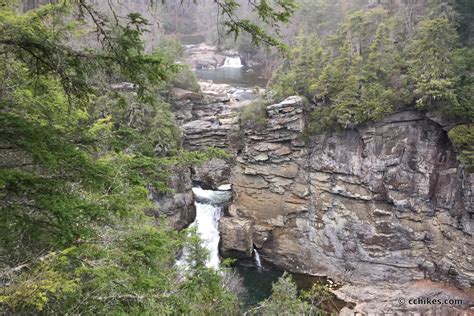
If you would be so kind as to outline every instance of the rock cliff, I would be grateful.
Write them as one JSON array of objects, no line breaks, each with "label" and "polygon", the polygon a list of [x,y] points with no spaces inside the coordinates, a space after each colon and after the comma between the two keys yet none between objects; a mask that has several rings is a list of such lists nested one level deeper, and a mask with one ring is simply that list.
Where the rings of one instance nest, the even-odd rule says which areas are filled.
[{"label": "rock cliff", "polygon": [[241,105],[232,99],[230,93],[229,86],[225,85],[218,85],[202,82],[200,85],[203,92],[203,97],[194,99],[184,98],[183,100],[175,101],[173,105],[176,118],[183,131],[183,145],[186,149],[193,150],[202,149],[208,147],[228,148],[233,142],[231,138],[238,129],[238,109]]},{"label": "rock cliff", "polygon": [[[456,154],[443,128],[422,113],[411,109],[405,109],[388,116],[384,120],[346,131],[330,133],[304,138],[305,115],[302,100],[298,97],[291,97],[282,102],[268,106],[266,125],[260,129],[243,128],[239,131],[237,106],[230,100],[221,100],[215,104],[190,107],[194,118],[183,125],[186,148],[195,149],[209,144],[228,149],[235,154],[235,161],[221,168],[230,168],[234,199],[226,217],[221,220],[221,253],[225,256],[251,258],[253,247],[257,248],[263,260],[279,268],[298,273],[327,276],[343,284],[336,292],[342,298],[358,303],[356,311],[383,311],[383,308],[403,310],[393,293],[409,297],[450,295],[468,300],[469,294],[456,288],[470,288],[474,280],[473,200],[474,176],[466,173],[456,159]],[[208,178],[212,179],[212,171],[220,168],[206,168]],[[210,181],[195,173],[195,180]]]},{"label": "rock cliff", "polygon": [[167,193],[159,193],[150,185],[149,190],[150,199],[156,204],[156,208],[148,209],[146,213],[157,218],[162,217],[166,217],[169,225],[175,229],[180,230],[190,225],[196,219],[196,211],[194,203],[194,199],[192,189],[191,172],[190,167],[174,166],[167,184],[171,191]]}]

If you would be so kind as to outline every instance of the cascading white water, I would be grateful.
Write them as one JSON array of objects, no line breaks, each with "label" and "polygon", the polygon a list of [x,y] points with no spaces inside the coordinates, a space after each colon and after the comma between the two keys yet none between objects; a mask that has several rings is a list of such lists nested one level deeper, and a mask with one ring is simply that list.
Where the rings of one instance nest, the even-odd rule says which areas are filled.
[{"label": "cascading white water", "polygon": [[224,185],[220,185],[218,188],[219,191],[230,191],[232,188],[231,184],[222,184]]},{"label": "cascading white water", "polygon": [[258,269],[262,268],[260,256],[257,250],[257,249],[254,248],[253,251],[254,251],[255,263]]},{"label": "cascading white water", "polygon": [[196,219],[191,225],[191,227],[196,227],[197,232],[202,240],[206,249],[209,251],[209,258],[207,264],[208,267],[216,268],[216,270],[219,266],[220,261],[218,251],[219,238],[218,224],[220,217],[221,212],[221,208],[208,204],[199,203],[195,202],[196,210]]},{"label": "cascading white water", "polygon": [[237,57],[226,57],[226,58],[222,67],[223,68],[242,68],[243,66],[241,60],[239,56],[235,56]]},{"label": "cascading white water", "polygon": [[[232,194],[230,191],[220,191],[204,190],[199,187],[192,188],[195,197],[196,215],[196,219],[190,226],[195,228],[209,254],[209,257],[206,266],[217,269],[219,268],[220,260],[218,250],[218,246],[220,238],[218,227],[222,211],[221,205],[225,204],[230,198]],[[184,267],[186,267],[186,260],[187,252],[185,248],[182,257],[178,260],[177,265]]]}]

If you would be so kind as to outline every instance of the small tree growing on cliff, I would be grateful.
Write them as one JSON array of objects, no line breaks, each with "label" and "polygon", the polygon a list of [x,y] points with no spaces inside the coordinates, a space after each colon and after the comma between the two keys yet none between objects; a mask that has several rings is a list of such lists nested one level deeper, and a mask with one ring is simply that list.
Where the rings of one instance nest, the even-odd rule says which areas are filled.
[{"label": "small tree growing on cliff", "polygon": [[241,126],[245,128],[255,128],[259,129],[264,127],[267,119],[266,106],[267,105],[263,100],[258,100],[249,104],[242,109],[240,118],[241,122]]},{"label": "small tree growing on cliff", "polygon": [[290,275],[285,272],[283,276],[272,286],[272,295],[267,300],[263,301],[260,305],[250,312],[251,315],[308,315],[311,308],[309,304],[299,299],[296,285],[292,280]]},{"label": "small tree growing on cliff", "polygon": [[272,295],[266,300],[260,303],[260,305],[245,314],[250,315],[305,315],[309,316],[314,315],[326,315],[327,313],[318,307],[321,303],[331,299],[333,295],[323,286],[320,284],[316,284],[311,290],[298,293],[297,285],[293,281],[291,275],[285,272],[272,287]]}]

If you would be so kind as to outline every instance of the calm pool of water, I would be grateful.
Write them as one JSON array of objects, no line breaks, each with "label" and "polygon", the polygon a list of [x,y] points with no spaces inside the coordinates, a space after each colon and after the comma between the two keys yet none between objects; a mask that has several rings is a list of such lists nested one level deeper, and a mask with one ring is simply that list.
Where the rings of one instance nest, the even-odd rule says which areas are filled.
[{"label": "calm pool of water", "polygon": [[245,67],[240,68],[221,68],[210,70],[196,70],[196,74],[199,79],[204,80],[211,80],[215,83],[222,84],[228,84],[233,85],[239,87],[253,87],[257,86],[263,88],[265,88],[267,84],[267,80],[262,77],[261,69],[256,68],[251,70]]},{"label": "calm pool of water", "polygon": [[252,307],[256,305],[260,302],[268,298],[271,294],[272,284],[277,281],[279,277],[283,274],[281,271],[262,269],[258,269],[257,267],[237,266],[236,268],[243,280],[243,285],[245,288],[245,292],[243,293],[241,298],[244,303],[244,308],[247,309]]}]

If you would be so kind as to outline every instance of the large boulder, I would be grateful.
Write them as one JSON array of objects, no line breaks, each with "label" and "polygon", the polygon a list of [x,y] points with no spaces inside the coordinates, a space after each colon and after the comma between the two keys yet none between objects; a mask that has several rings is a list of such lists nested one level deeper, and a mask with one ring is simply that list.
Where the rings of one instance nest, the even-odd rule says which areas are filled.
[{"label": "large boulder", "polygon": [[189,101],[202,99],[202,95],[196,92],[178,88],[173,88],[171,91],[171,97],[176,101]]},{"label": "large boulder", "polygon": [[243,259],[248,259],[252,258],[253,245],[252,238],[252,223],[248,220],[230,217],[222,217],[219,224],[220,238],[220,251],[222,256]]},{"label": "large boulder", "polygon": [[202,185],[200,187],[216,190],[222,185],[226,184],[229,182],[231,171],[231,165],[230,161],[216,158],[213,158],[200,165],[193,167],[193,172],[192,179]]},{"label": "large boulder", "polygon": [[186,63],[193,69],[201,70],[210,69],[215,69],[224,64],[226,56],[218,52],[216,47],[205,44],[200,44],[195,46],[194,46],[187,51],[188,55],[186,59]]}]

